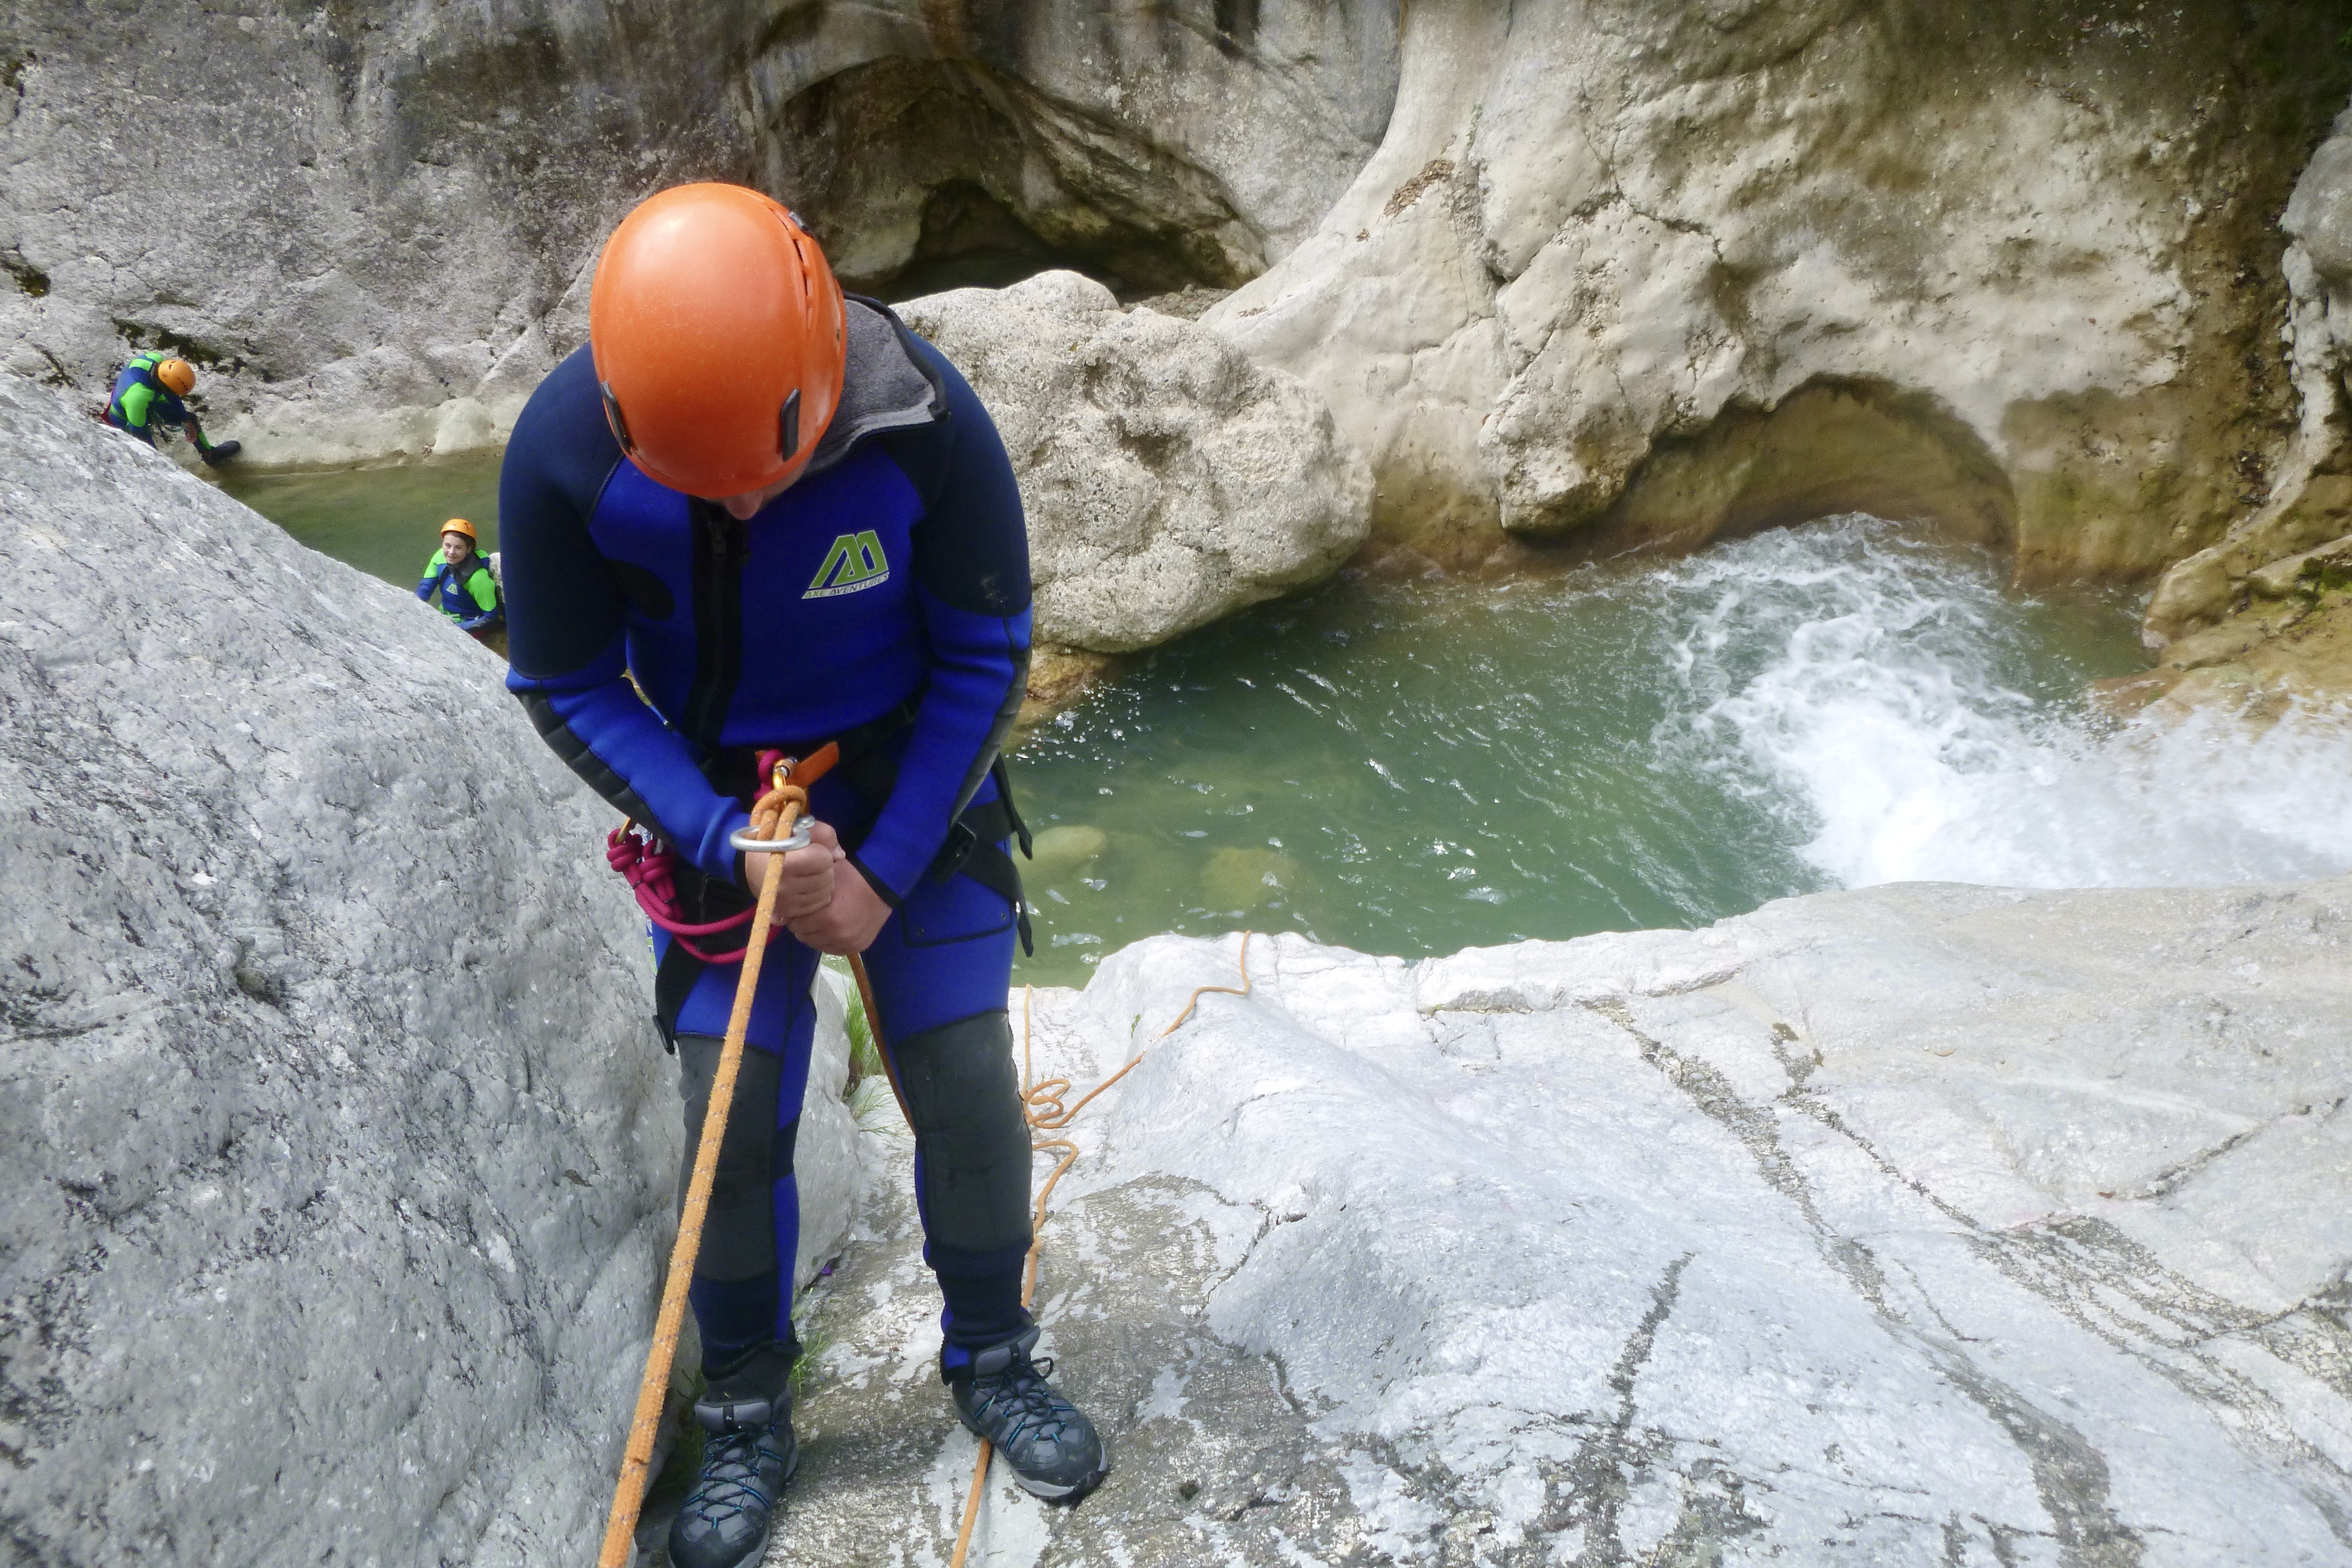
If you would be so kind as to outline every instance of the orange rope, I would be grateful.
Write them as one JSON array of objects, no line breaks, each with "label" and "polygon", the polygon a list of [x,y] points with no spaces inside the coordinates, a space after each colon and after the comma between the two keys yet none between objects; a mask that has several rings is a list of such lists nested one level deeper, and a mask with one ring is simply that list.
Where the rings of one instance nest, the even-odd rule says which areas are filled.
[{"label": "orange rope", "polygon": [[[1067,1079],[1052,1079],[1032,1083],[1030,1004],[1034,987],[1024,985],[1023,1044],[1023,1101],[1024,1117],[1033,1132],[1063,1132],[1094,1100],[1139,1066],[1149,1045],[1065,1110],[1061,1100],[1072,1086]],[[1033,1142],[1033,1152],[1060,1151],[1060,1159],[1034,1202],[1033,1241],[1025,1258],[1022,1305],[1025,1310],[1033,1300],[1042,1252],[1042,1235],[1046,1217],[1046,1205],[1059,1180],[1073,1166],[1079,1152],[1076,1143],[1065,1136]],[[993,1447],[984,1437],[981,1442],[950,1568],[963,1568],[983,1495]],[[1150,1043],[1164,1039],[1192,1017],[1202,994],[1225,994],[1247,997],[1255,988],[1246,960],[1251,931],[1243,931],[1238,963],[1242,982],[1240,987],[1204,985],[1193,990],[1183,1010]]]},{"label": "orange rope", "polygon": [[[711,1089],[629,1436],[598,1560],[599,1568],[626,1568],[634,1553],[635,1526],[643,1500],[690,1283],[731,1103],[781,877],[772,873],[764,880],[749,932],[736,995]],[[806,788],[793,783],[790,762],[778,764],[772,788],[760,798],[751,814],[753,825],[768,840],[785,838],[808,804]]]}]

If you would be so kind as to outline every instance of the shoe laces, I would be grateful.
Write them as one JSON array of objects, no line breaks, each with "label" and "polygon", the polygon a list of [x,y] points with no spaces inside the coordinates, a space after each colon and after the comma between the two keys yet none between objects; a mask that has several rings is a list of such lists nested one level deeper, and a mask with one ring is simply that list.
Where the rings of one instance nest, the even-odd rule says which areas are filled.
[{"label": "shoe laces", "polygon": [[684,1507],[716,1521],[733,1515],[763,1512],[772,1507],[773,1499],[761,1484],[761,1461],[779,1454],[772,1445],[773,1427],[763,1426],[708,1436],[698,1482]]},{"label": "shoe laces", "polygon": [[1032,1432],[1041,1440],[1057,1440],[1067,1417],[1076,1414],[1076,1407],[1055,1392],[1046,1382],[1055,1364],[1051,1357],[1034,1359],[1017,1353],[1002,1373],[974,1379],[976,1415],[984,1420],[1002,1411],[1011,1416],[1011,1425],[998,1440],[999,1447],[1009,1447]]}]

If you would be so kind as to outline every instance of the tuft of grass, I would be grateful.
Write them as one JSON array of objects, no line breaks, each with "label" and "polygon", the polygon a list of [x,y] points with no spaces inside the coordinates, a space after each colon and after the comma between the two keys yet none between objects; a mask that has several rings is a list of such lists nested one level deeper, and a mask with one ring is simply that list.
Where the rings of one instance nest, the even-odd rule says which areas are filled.
[{"label": "tuft of grass", "polygon": [[861,1131],[879,1136],[903,1135],[906,1131],[896,1099],[886,1079],[877,1073],[858,1082],[847,1098],[855,1122]]},{"label": "tuft of grass", "polygon": [[848,1086],[854,1089],[864,1079],[884,1077],[884,1068],[862,998],[853,991],[845,1015],[845,1026],[850,1047]]},{"label": "tuft of grass", "polygon": [[803,1402],[808,1385],[817,1372],[819,1359],[831,1343],[831,1336],[816,1331],[813,1328],[796,1324],[794,1331],[802,1348],[789,1375],[788,1384],[793,1404],[797,1407]]},{"label": "tuft of grass", "polygon": [[[859,1089],[866,1079],[885,1077],[885,1071],[861,994],[854,984],[848,990],[844,1025],[850,1048],[845,1099],[856,1105]],[[829,956],[823,962],[845,976],[848,972],[846,961]]]}]

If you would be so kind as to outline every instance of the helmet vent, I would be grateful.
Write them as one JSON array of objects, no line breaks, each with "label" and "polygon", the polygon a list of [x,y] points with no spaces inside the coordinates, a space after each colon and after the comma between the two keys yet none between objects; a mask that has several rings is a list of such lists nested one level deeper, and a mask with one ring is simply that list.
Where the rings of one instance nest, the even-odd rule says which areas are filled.
[{"label": "helmet vent", "polygon": [[600,382],[599,386],[605,415],[613,433],[625,455],[633,453],[633,444],[617,398],[608,382]]},{"label": "helmet vent", "polygon": [[796,388],[790,393],[782,405],[779,426],[779,446],[781,457],[788,462],[795,454],[799,445],[799,420],[802,393]]}]

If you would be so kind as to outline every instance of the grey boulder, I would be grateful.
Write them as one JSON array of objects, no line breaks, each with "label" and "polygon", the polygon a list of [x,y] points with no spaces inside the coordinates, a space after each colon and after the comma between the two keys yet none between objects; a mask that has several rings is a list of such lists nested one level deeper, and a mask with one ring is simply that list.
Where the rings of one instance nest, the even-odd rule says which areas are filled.
[{"label": "grey boulder", "polygon": [[[311,552],[150,449],[61,410],[46,392],[0,373],[0,865],[7,946],[0,981],[0,1529],[7,1562],[511,1563],[588,1561],[600,1531],[669,1245],[681,1127],[673,1072],[651,1032],[646,939],[626,890],[596,853],[610,819],[532,733],[490,656],[405,595]],[[827,988],[828,1033],[802,1139],[811,1218],[803,1270],[840,1238],[862,1176],[841,1090],[839,996]]]},{"label": "grey boulder", "polygon": [[[1105,1427],[1115,1468],[1081,1509],[1049,1510],[995,1476],[971,1561],[1004,1564],[1394,1563],[2352,1564],[2352,1339],[2343,1324],[2352,1243],[2352,880],[2270,889],[2042,893],[1917,884],[1786,900],[1710,929],[1531,942],[1409,964],[1282,937],[1252,939],[1247,997],[1194,991],[1241,984],[1241,941],[1156,937],[1107,958],[1086,991],[1034,994],[1035,1076],[1069,1079],[1065,1105],[1139,1053],[1141,1062],[1071,1127],[1083,1155],[1055,1193],[1037,1291],[1058,1380]],[[898,1238],[857,1259],[815,1310],[830,1339],[807,1410],[813,1463],[782,1533],[778,1561],[945,1561],[972,1458],[928,1378],[913,1236]]]},{"label": "grey boulder", "polygon": [[1142,308],[1123,311],[1107,287],[1075,273],[1055,270],[1001,290],[961,289],[906,302],[901,315],[954,361],[984,399],[1012,456],[1028,516],[1039,639],[1110,654],[1153,646],[1237,609],[1326,577],[1362,542],[1370,526],[1370,478],[1362,458],[1339,437],[1321,399],[1291,375],[1255,364],[1192,321]]}]

